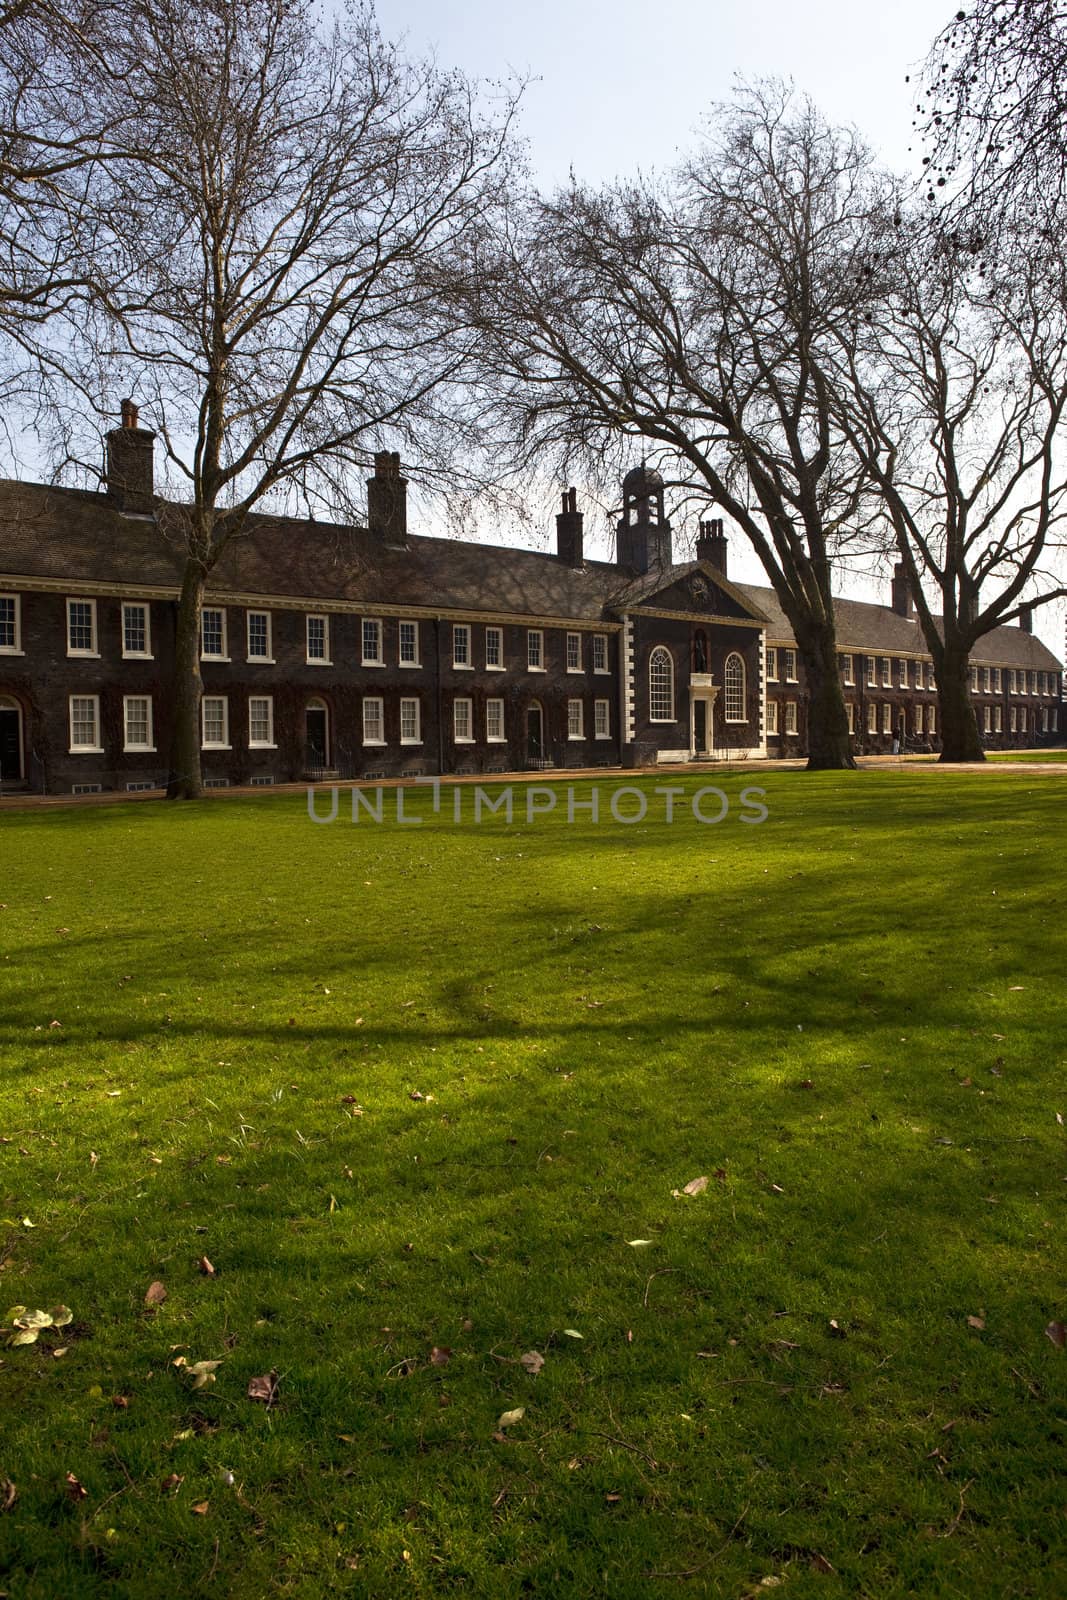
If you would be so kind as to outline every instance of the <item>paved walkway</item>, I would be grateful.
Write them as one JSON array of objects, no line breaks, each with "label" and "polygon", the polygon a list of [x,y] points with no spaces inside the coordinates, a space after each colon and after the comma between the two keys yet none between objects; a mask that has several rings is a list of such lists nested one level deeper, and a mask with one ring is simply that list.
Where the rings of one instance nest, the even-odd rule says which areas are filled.
[{"label": "paved walkway", "polygon": [[[441,775],[442,784],[552,783],[656,776],[666,781],[671,777],[697,774],[724,777],[731,773],[757,775],[778,770],[800,770],[806,768],[806,758],[692,762],[639,767],[554,768],[535,772]],[[1059,761],[1021,760],[943,765],[929,756],[866,756],[858,758],[859,769],[915,770],[923,773],[979,774],[1012,773],[1067,777],[1067,748]],[[157,801],[164,795],[162,789],[129,793],[122,791],[83,796],[0,793],[0,812],[75,806],[96,806]],[[306,783],[276,784],[268,787],[236,786],[208,791],[205,798],[213,801],[283,794],[303,794],[310,786],[318,789],[393,788],[416,781],[402,777],[375,780],[345,779],[313,786]]]}]

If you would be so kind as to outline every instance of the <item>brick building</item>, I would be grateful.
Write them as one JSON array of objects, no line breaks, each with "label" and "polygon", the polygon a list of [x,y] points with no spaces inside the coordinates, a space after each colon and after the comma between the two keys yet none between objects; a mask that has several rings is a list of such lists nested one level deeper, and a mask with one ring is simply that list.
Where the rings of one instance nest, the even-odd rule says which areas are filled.
[{"label": "brick building", "polygon": [[[660,476],[641,465],[625,477],[615,562],[585,560],[582,515],[570,490],[558,515],[554,554],[411,535],[398,456],[382,452],[369,485],[367,528],[261,516],[228,548],[209,580],[202,625],[202,740],[205,781],[214,786],[298,780],[683,762],[706,755],[745,757],[805,751],[804,690],[792,639],[771,590],[730,582],[722,523],[702,524],[695,560],[675,565]],[[99,493],[11,482],[0,487],[0,786],[60,793],[156,788],[165,781],[175,620],[182,556],[167,538],[152,484],[152,436],[127,404],[122,427],[109,434],[106,489]],[[840,603],[842,666],[860,745],[885,750],[903,717],[910,738],[936,744],[932,676],[905,597],[888,607]],[[1059,725],[1060,663],[1022,629],[1001,629],[984,641],[975,670],[980,723],[988,706],[990,742],[1025,743],[1052,737]]]}]

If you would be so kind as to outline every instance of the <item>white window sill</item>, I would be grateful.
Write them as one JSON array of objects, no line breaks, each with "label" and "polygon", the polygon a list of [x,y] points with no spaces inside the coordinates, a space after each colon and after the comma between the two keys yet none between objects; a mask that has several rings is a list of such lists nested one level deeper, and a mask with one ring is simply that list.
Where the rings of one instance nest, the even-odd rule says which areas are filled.
[{"label": "white window sill", "polygon": [[785,736],[791,738],[799,737],[798,730],[786,730]]},{"label": "white window sill", "polygon": [[410,670],[421,669],[422,663],[418,661],[410,661],[400,660],[398,663],[399,668]]},{"label": "white window sill", "polygon": [[90,650],[74,649],[68,648],[67,655],[69,659],[100,659],[100,652],[96,650]]},{"label": "white window sill", "polygon": [[122,650],[122,659],[127,660],[145,660],[150,661],[155,659],[153,652],[141,651],[132,651]]},{"label": "white window sill", "polygon": [[332,667],[333,663],[331,659],[323,658],[306,658],[305,664],[309,666],[318,667]]},{"label": "white window sill", "polygon": [[231,662],[231,658],[227,655],[226,656],[218,655],[201,655],[200,659],[202,663],[214,663],[227,664]]},{"label": "white window sill", "polygon": [[456,744],[471,744],[475,743],[474,738],[469,736],[460,736],[456,735],[453,742]]},{"label": "white window sill", "polygon": [[677,723],[677,718],[662,718],[650,717],[649,721],[658,725],[671,725]]},{"label": "white window sill", "polygon": [[485,668],[486,672],[504,672],[506,669],[504,665],[499,663],[494,664],[487,662]]},{"label": "white window sill", "polygon": [[423,742],[421,738],[411,738],[401,737],[400,744],[406,747],[421,746]]},{"label": "white window sill", "polygon": [[603,676],[610,676],[610,669],[606,667],[602,668],[594,668],[593,671],[594,675]]},{"label": "white window sill", "polygon": [[732,726],[742,726],[747,725],[748,719],[746,718],[738,718],[726,717],[725,720],[726,724]]},{"label": "white window sill", "polygon": [[202,744],[202,751],[229,751],[233,747],[229,744]]},{"label": "white window sill", "polygon": [[469,662],[460,662],[454,660],[452,664],[453,670],[458,671],[469,671],[473,670],[473,665]]},{"label": "white window sill", "polygon": [[566,675],[575,676],[584,676],[585,669],[580,667],[575,668],[567,667],[565,670]]},{"label": "white window sill", "polygon": [[80,747],[71,746],[68,752],[72,755],[79,754],[104,754],[103,747],[98,746],[94,747],[78,746]]},{"label": "white window sill", "polygon": [[272,665],[276,664],[276,659],[271,657],[247,656],[247,663],[255,665]]},{"label": "white window sill", "polygon": [[278,748],[276,743],[272,742],[263,742],[249,740],[249,750],[275,750]]},{"label": "white window sill", "polygon": [[[362,659],[360,663],[361,667],[368,668],[368,667],[383,668],[386,664],[382,659]],[[327,663],[321,663],[332,665],[332,661]]]},{"label": "white window sill", "polygon": [[494,744],[506,744],[507,740],[505,736],[497,736],[487,735],[486,742]]},{"label": "white window sill", "polygon": [[365,748],[384,748],[387,742],[383,739],[372,739],[364,738],[362,742]]},{"label": "white window sill", "polygon": [[25,652],[21,649],[13,646],[0,646],[0,655],[12,657],[19,657],[24,656]]},{"label": "white window sill", "polygon": [[583,734],[568,734],[568,742],[586,742],[586,736]]},{"label": "white window sill", "polygon": [[535,673],[543,673],[547,670],[544,666],[540,666],[529,664],[527,668],[528,672]]},{"label": "white window sill", "polygon": [[123,746],[123,753],[134,753],[139,754],[148,753],[157,754],[157,747],[144,745],[130,745],[127,744]]}]

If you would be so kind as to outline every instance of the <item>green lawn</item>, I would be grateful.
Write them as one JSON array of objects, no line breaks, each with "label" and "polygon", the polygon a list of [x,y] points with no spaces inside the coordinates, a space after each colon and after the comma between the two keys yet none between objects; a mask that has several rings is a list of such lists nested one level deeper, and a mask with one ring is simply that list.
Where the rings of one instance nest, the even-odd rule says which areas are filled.
[{"label": "green lawn", "polygon": [[987,759],[994,762],[1021,763],[1037,762],[1042,763],[1067,764],[1067,748],[1058,748],[1027,752],[989,752]]},{"label": "green lawn", "polygon": [[[1067,1181],[1063,779],[881,771],[834,775],[781,771],[721,780],[735,806],[722,824],[640,822],[453,822],[418,795],[422,826],[309,822],[301,797],[0,814],[0,1308],[70,1306],[74,1322],[0,1354],[0,1474],[18,1493],[0,1520],[0,1595],[26,1600],[107,1596],[616,1596],[1060,1596],[1067,1590],[1065,1361],[1045,1325],[1067,1317],[1063,1233]],[[764,784],[770,820],[757,827],[737,820],[740,788]],[[279,1374],[272,1406],[247,1398],[249,1380]],[[221,1360],[212,1385],[194,1391],[188,1367]]]}]

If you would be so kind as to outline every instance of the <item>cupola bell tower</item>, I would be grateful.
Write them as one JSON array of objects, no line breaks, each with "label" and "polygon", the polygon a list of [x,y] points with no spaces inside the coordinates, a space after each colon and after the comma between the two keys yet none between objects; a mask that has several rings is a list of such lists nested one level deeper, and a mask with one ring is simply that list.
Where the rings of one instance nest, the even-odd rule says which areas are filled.
[{"label": "cupola bell tower", "polygon": [[668,568],[672,563],[672,543],[671,526],[664,512],[664,484],[661,475],[642,461],[641,465],[628,472],[623,481],[623,513],[617,528],[617,565],[641,575],[657,568]]}]

